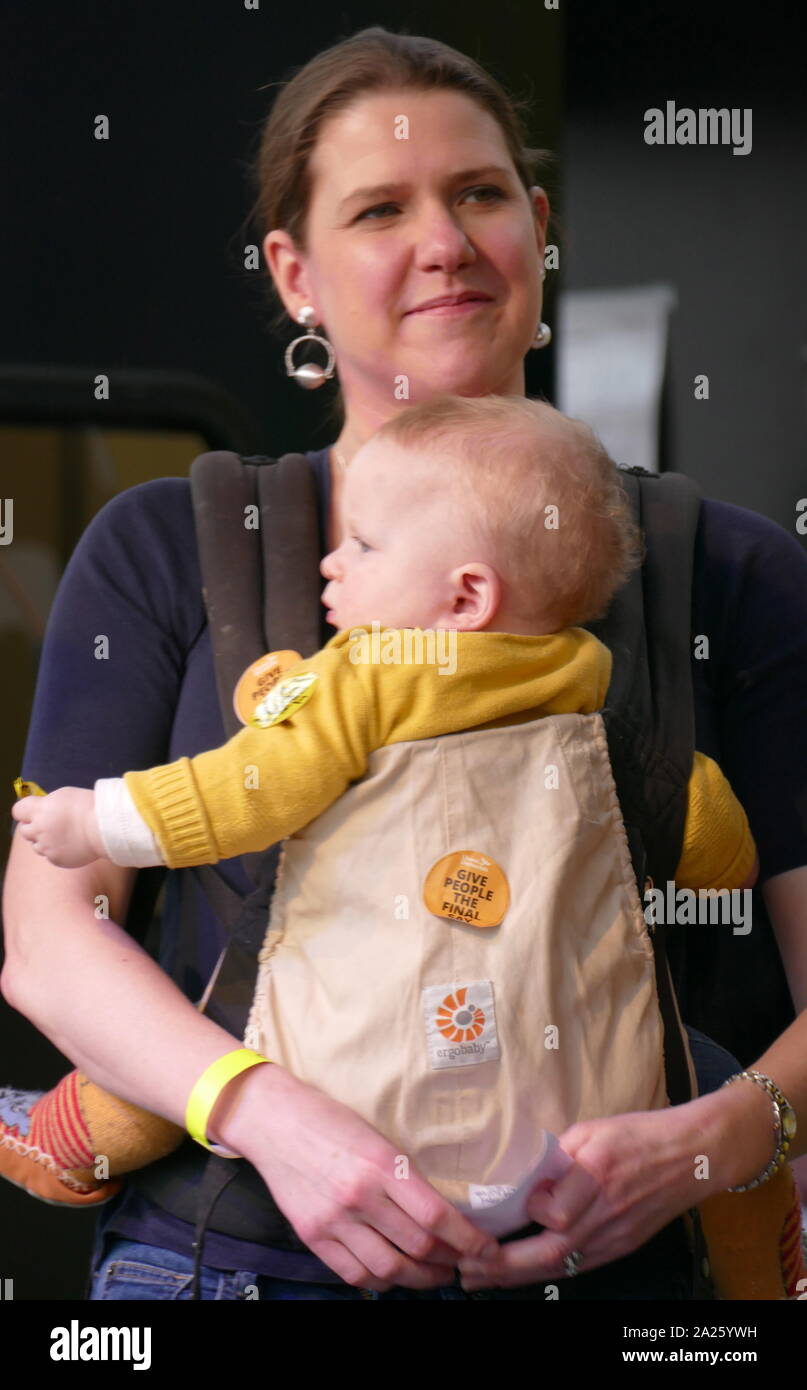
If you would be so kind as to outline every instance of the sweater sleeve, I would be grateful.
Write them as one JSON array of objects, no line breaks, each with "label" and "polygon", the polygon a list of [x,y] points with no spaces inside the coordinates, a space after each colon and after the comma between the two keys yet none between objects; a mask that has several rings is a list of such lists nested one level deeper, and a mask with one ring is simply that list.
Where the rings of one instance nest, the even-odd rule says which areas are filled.
[{"label": "sweater sleeve", "polygon": [[221,747],[141,772],[127,772],[123,778],[137,810],[156,838],[170,868],[189,867],[262,850],[294,833],[328,808],[365,769],[377,735],[369,691],[339,647],[329,645],[284,673],[284,679],[308,672],[316,675],[309,699],[280,722],[265,728],[246,726]]},{"label": "sweater sleeve", "polygon": [[690,783],[682,853],[676,873],[678,887],[696,889],[738,888],[749,875],[754,865],[756,846],[743,808],[716,762],[700,752],[695,752]]}]

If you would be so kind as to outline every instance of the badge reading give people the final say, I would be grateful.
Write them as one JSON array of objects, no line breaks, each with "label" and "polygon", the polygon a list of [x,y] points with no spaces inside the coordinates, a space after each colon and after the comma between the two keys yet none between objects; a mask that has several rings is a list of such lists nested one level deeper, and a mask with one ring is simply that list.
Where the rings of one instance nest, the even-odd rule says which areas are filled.
[{"label": "badge reading give people the final say", "polygon": [[500,924],[509,906],[510,896],[508,881],[501,867],[493,860],[477,851],[455,851],[439,859],[428,872],[424,885],[423,894],[424,903],[431,913],[478,928],[494,927]]},{"label": "badge reading give people the final say", "polygon": [[242,724],[248,724],[256,707],[276,685],[285,671],[302,660],[300,654],[292,650],[280,650],[270,652],[251,664],[240,677],[234,691],[233,704],[236,715]]}]

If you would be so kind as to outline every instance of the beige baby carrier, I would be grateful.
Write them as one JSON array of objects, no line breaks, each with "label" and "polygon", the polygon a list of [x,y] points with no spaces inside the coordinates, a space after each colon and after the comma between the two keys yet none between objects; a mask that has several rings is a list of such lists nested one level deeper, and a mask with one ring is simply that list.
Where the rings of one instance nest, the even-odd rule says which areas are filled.
[{"label": "beige baby carrier", "polygon": [[600,715],[563,714],[524,723],[389,745],[372,753],[367,774],[319,817],[285,842],[244,1042],[361,1114],[449,1200],[468,1202],[470,1185],[517,1185],[539,1152],[543,1129],[559,1135],[575,1121],[668,1104],[653,950],[639,898]]}]

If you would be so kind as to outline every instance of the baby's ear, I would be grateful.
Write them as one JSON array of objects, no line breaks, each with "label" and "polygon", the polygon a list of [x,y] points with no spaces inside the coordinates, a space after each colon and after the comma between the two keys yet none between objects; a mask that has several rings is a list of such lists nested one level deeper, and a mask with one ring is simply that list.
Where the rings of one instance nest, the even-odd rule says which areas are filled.
[{"label": "baby's ear", "polygon": [[450,576],[454,591],[453,600],[453,617],[458,621],[458,625],[466,630],[479,630],[489,625],[494,619],[501,605],[502,597],[502,582],[493,567],[483,562],[473,561],[456,567]]}]

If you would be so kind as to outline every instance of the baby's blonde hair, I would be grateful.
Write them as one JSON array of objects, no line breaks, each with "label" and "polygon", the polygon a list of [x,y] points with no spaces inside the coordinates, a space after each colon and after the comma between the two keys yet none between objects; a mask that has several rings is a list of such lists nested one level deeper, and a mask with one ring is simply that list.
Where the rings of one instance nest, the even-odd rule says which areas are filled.
[{"label": "baby's blonde hair", "polygon": [[518,396],[464,397],[441,395],[407,408],[380,427],[375,436],[418,451],[436,447],[445,455],[442,471],[433,478],[436,487],[447,484],[464,521],[497,558],[491,562],[506,586],[505,601],[512,612],[529,620],[539,614],[554,630],[580,625],[605,615],[614,594],[643,560],[643,541],[616,466],[593,431],[584,423],[566,416],[547,403]]}]

